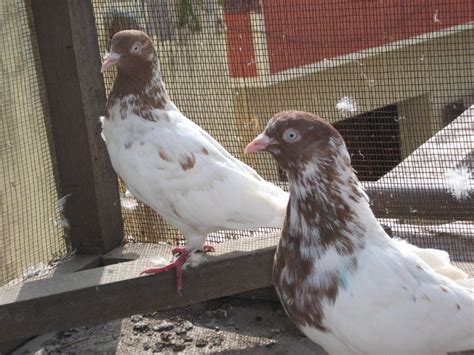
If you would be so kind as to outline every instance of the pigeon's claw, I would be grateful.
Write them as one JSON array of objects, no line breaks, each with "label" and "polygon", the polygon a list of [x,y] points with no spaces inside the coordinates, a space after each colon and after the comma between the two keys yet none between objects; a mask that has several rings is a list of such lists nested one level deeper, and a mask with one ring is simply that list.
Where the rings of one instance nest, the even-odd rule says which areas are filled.
[{"label": "pigeon's claw", "polygon": [[206,252],[215,252],[215,250],[213,246],[209,245],[204,245],[203,247],[203,251]]},{"label": "pigeon's claw", "polygon": [[[176,255],[180,255],[189,251],[184,247],[176,247],[172,249],[172,254],[176,256]],[[204,245],[202,248],[202,250],[194,250],[196,251],[211,252],[215,252],[215,250],[213,246],[209,245]]]},{"label": "pigeon's claw", "polygon": [[187,252],[187,251],[185,247],[176,247],[172,249],[172,254],[176,256],[177,255],[181,255]]},{"label": "pigeon's claw", "polygon": [[155,274],[165,272],[174,269],[176,270],[176,277],[177,291],[179,295],[181,295],[181,291],[183,287],[183,283],[182,279],[183,271],[182,267],[186,262],[189,256],[188,252],[185,249],[176,259],[176,260],[169,264],[161,267],[156,267],[147,269],[141,272],[141,274]]}]

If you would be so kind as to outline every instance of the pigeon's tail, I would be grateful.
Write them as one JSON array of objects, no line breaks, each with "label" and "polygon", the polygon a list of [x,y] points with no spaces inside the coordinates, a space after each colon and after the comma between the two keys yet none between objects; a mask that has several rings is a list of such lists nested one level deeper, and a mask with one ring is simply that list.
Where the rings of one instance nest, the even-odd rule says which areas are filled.
[{"label": "pigeon's tail", "polygon": [[456,284],[457,283],[461,286],[471,289],[474,289],[474,278],[468,278],[466,279],[456,280]]},{"label": "pigeon's tail", "polygon": [[469,279],[467,273],[451,263],[449,255],[446,251],[442,250],[427,248],[420,248],[416,246],[399,239],[397,241],[401,247],[409,250],[420,258],[427,264],[437,273],[446,277],[465,287],[471,288],[474,287],[474,279]]},{"label": "pigeon's tail", "polygon": [[286,205],[282,208],[277,210],[272,219],[269,221],[267,226],[264,227],[279,228],[283,228],[286,212]]},{"label": "pigeon's tail", "polygon": [[275,193],[275,206],[274,213],[267,227],[279,228],[283,228],[284,221],[285,219],[288,202],[289,194],[278,188],[276,189],[280,190]]}]

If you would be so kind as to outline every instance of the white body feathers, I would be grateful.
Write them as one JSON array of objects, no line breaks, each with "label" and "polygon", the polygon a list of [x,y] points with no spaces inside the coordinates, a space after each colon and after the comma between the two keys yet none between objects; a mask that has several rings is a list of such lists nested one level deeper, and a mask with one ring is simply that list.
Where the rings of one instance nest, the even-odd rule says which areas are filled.
[{"label": "white body feathers", "polygon": [[[327,277],[337,271],[340,276],[338,293],[333,304],[328,300],[321,303],[324,315],[323,323],[327,331],[322,331],[308,325],[300,325],[300,329],[311,339],[322,346],[331,354],[387,354],[420,355],[437,354],[474,349],[474,290],[461,286],[453,280],[464,281],[467,276],[463,271],[450,264],[447,252],[431,249],[422,249],[398,239],[391,239],[376,220],[365,196],[358,201],[346,200],[356,215],[353,223],[360,223],[365,231],[363,236],[364,246],[352,255],[341,255],[330,249],[318,259],[314,253],[313,274],[306,282],[316,285],[323,285],[328,281]],[[357,268],[353,271],[349,271],[344,268],[354,256],[357,260]],[[350,192],[341,183],[340,188],[341,196],[348,196]],[[302,255],[308,255],[311,251],[306,250]],[[300,302],[297,298],[291,302]]]},{"label": "white body feathers", "polygon": [[174,104],[168,101],[164,110],[158,109],[153,110],[156,121],[145,120],[128,110],[122,119],[119,102],[115,104],[110,111],[110,118],[103,120],[103,136],[114,168],[134,196],[157,211],[165,220],[181,230],[187,240],[189,249],[201,248],[207,234],[218,230],[229,229],[256,229],[260,227],[282,227],[288,197],[287,193],[262,178],[251,168],[231,155],[215,140],[206,132],[183,115]]}]

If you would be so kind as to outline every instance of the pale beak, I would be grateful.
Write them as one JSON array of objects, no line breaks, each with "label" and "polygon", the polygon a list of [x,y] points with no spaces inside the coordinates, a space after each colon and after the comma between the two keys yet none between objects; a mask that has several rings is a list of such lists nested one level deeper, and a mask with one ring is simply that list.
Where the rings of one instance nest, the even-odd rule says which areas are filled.
[{"label": "pale beak", "polygon": [[273,140],[266,135],[266,134],[262,133],[261,134],[257,136],[254,140],[247,145],[244,151],[245,154],[258,152],[264,150],[272,141]]},{"label": "pale beak", "polygon": [[102,73],[107,70],[114,65],[116,65],[120,58],[120,55],[116,53],[112,52],[110,53],[109,53],[103,58],[104,60],[101,67],[101,73]]}]

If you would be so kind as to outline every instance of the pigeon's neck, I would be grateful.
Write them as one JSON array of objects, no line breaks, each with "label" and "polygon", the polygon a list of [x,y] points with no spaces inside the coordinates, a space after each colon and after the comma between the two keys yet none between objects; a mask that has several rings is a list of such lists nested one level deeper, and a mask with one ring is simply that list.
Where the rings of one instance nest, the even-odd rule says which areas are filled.
[{"label": "pigeon's neck", "polygon": [[334,152],[334,156],[330,159],[315,157],[301,169],[289,174],[290,186],[290,201],[288,207],[286,226],[287,230],[286,237],[288,243],[298,243],[305,246],[302,255],[310,253],[318,258],[323,256],[327,250],[333,248],[340,256],[350,256],[358,252],[365,244],[366,225],[364,217],[372,218],[366,195],[350,164],[349,156],[346,149]]},{"label": "pigeon's neck", "polygon": [[333,162],[313,161],[297,172],[288,174],[290,185],[290,195],[285,222],[274,262],[274,278],[280,298],[287,313],[299,327],[310,326],[324,332],[328,330],[325,322],[324,305],[334,304],[341,289],[350,289],[352,275],[358,268],[358,255],[365,245],[365,226],[361,221],[357,210],[365,200],[360,184],[349,166],[340,170],[341,166]]},{"label": "pigeon's neck", "polygon": [[112,113],[114,106],[120,105],[120,114],[123,120],[127,115],[129,110],[134,114],[146,120],[156,121],[160,115],[153,114],[152,110],[164,110],[166,105],[169,101],[169,97],[159,71],[157,63],[148,70],[141,70],[136,74],[132,75],[127,72],[118,72],[117,76],[107,102],[107,118],[112,117]]}]

